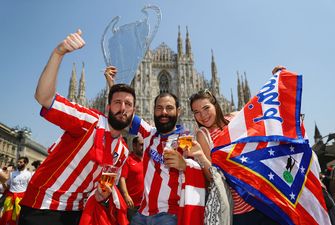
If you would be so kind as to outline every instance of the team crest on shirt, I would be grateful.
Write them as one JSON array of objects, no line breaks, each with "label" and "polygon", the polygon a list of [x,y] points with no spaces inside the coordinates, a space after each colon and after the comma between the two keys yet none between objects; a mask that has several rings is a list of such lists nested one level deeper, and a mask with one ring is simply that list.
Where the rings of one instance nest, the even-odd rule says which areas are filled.
[{"label": "team crest on shirt", "polygon": [[114,152],[113,155],[113,159],[117,158],[119,155],[117,152]]}]

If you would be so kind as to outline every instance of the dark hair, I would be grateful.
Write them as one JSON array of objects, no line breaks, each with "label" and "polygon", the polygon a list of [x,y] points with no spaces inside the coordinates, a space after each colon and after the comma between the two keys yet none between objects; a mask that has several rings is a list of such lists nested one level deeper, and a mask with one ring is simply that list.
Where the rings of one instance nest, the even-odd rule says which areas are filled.
[{"label": "dark hair", "polygon": [[154,107],[155,107],[157,102],[159,98],[161,98],[169,96],[174,98],[175,102],[176,109],[177,108],[179,108],[180,104],[178,99],[176,95],[172,94],[173,93],[163,92],[165,93],[161,93],[157,96],[156,97],[154,101]]},{"label": "dark hair", "polygon": [[36,160],[32,162],[31,165],[35,167],[36,170],[39,166],[40,166],[41,162],[40,160]]},{"label": "dark hair", "polygon": [[19,157],[18,160],[21,160],[22,159],[26,165],[27,164],[29,163],[29,159],[27,157],[23,156]]},{"label": "dark hair", "polygon": [[132,144],[137,144],[138,142],[139,137],[137,136],[135,136],[132,141]]},{"label": "dark hair", "polygon": [[[193,111],[192,106],[193,102],[200,99],[207,99],[211,102],[210,103],[214,105],[216,113],[216,117],[215,122],[219,127],[220,129],[224,129],[222,128],[230,122],[226,119],[225,119],[221,108],[216,98],[208,89],[203,89],[205,90],[201,90],[194,94],[189,98],[190,102],[190,106],[192,111]],[[199,127],[202,126],[198,121],[196,121]]]},{"label": "dark hair", "polygon": [[116,84],[112,86],[109,91],[108,102],[109,105],[111,101],[114,93],[119,92],[125,92],[129,93],[133,96],[134,100],[134,105],[135,107],[136,99],[135,90],[133,88],[126,84]]}]

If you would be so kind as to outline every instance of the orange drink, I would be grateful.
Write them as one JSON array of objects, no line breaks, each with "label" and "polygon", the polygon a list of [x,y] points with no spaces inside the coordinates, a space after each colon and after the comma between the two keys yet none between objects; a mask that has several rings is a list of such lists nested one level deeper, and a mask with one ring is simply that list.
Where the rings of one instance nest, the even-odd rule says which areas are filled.
[{"label": "orange drink", "polygon": [[105,191],[105,185],[107,185],[111,187],[113,186],[117,177],[117,172],[118,168],[112,165],[104,165],[102,170],[102,174],[99,182],[102,190]]},{"label": "orange drink", "polygon": [[116,179],[117,175],[116,173],[110,173],[106,172],[108,173],[102,173],[102,175],[100,181],[100,185],[102,186],[100,186],[103,191],[105,191],[105,189],[104,185],[107,185],[111,187],[113,186]]},{"label": "orange drink", "polygon": [[193,136],[191,135],[183,135],[179,137],[178,140],[178,146],[184,150],[185,150],[186,146],[189,150],[192,146]]}]

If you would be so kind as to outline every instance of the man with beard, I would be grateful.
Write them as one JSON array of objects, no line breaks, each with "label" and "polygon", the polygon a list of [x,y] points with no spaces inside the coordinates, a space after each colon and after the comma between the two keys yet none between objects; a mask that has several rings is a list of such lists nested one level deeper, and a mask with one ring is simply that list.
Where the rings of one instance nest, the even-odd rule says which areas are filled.
[{"label": "man with beard", "polygon": [[127,213],[127,217],[130,222],[132,217],[136,214],[139,208],[142,198],[144,188],[143,169],[143,163],[142,159],[143,155],[143,140],[140,136],[135,136],[132,141],[132,150],[128,157],[126,162],[122,168],[121,178],[120,179],[119,186],[123,196],[128,208]]},{"label": "man with beard", "polygon": [[[132,218],[131,225],[158,225],[162,224],[167,225],[186,224],[190,224],[199,225],[203,224],[204,218],[205,188],[205,179],[200,164],[192,159],[184,159],[182,149],[178,147],[177,141],[179,136],[185,132],[181,125],[176,125],[180,112],[179,100],[173,93],[161,93],[154,99],[154,119],[155,127],[153,127],[135,114],[128,133],[143,137],[143,161],[144,191],[140,207],[136,215]],[[113,74],[106,73],[106,80],[111,88],[114,83]],[[198,142],[193,141],[193,146],[201,148]],[[100,190],[100,199],[103,201],[104,197]]]},{"label": "man with beard", "polygon": [[[176,225],[179,208],[180,193],[182,181],[181,180],[182,174],[179,170],[183,171],[186,167],[186,163],[182,156],[179,152],[172,150],[168,151],[169,158],[162,154],[167,152],[166,148],[167,144],[171,148],[172,143],[177,143],[178,136],[183,132],[183,128],[179,125],[175,125],[180,114],[180,108],[178,99],[173,93],[161,93],[154,99],[154,118],[155,128],[135,114],[132,121],[129,132],[130,134],[137,135],[143,138],[143,150],[144,148],[143,159],[144,191],[141,203],[138,211],[131,221],[131,225]],[[110,78],[113,76],[106,73],[106,80],[111,88],[114,84],[114,80]]]},{"label": "man with beard", "polygon": [[19,204],[24,195],[27,188],[28,183],[32,175],[26,168],[29,161],[27,157],[19,157],[17,163],[17,169],[10,173],[9,178],[5,184],[5,188],[9,188],[8,193],[7,191],[6,198],[4,203],[3,214],[0,224],[3,225],[12,224],[16,224],[16,221],[20,213],[20,209]]},{"label": "man with beard", "polygon": [[[181,154],[173,150],[169,152],[169,159],[163,156],[163,151],[166,146],[176,142],[179,135],[184,129],[179,125],[176,125],[177,119],[180,114],[180,108],[178,99],[174,94],[168,93],[162,93],[155,98],[154,103],[154,117],[155,127],[152,127],[142,119],[135,115],[129,132],[132,134],[137,134],[143,137],[144,143],[144,154],[143,158],[144,174],[144,192],[142,201],[138,212],[132,219],[131,224],[138,225],[144,225],[149,224],[158,225],[160,224],[173,225],[177,224],[177,218],[179,207],[180,193],[181,185],[180,178],[181,174],[179,170],[183,171],[186,167],[185,161],[181,160],[174,160],[170,158],[183,158]],[[171,165],[170,162],[181,162],[177,165]]]},{"label": "man with beard", "polygon": [[[90,193],[98,186],[103,164],[112,164],[117,167],[121,167],[128,156],[128,150],[121,136],[121,130],[130,124],[135,108],[135,91],[127,85],[123,84],[114,85],[110,90],[108,98],[108,117],[97,111],[76,104],[56,93],[56,82],[60,64],[65,54],[84,47],[85,43],[81,36],[81,30],[77,32],[69,35],[54,49],[40,77],[36,90],[35,97],[42,107],[41,116],[64,130],[64,134],[49,148],[49,154],[30,180],[26,193],[21,203],[22,207],[19,224],[24,225],[72,225],[78,224],[86,201]],[[113,76],[116,72],[115,67],[110,67],[107,72]]]},{"label": "man with beard", "polygon": [[[140,135],[143,139],[143,147],[144,151],[143,158],[144,191],[140,207],[137,213],[131,220],[131,225],[176,225],[178,220],[178,224],[190,224],[193,218],[202,224],[204,211],[201,209],[204,203],[205,181],[199,164],[190,159],[186,162],[182,155],[182,150],[176,147],[178,137],[184,130],[180,125],[176,125],[180,110],[178,98],[173,93],[162,93],[155,98],[154,105],[154,117],[155,127],[151,127],[147,122],[135,115],[132,121],[129,133],[135,135]],[[195,166],[196,163],[198,168],[193,170],[199,170],[197,179],[201,180],[198,185],[203,185],[199,196],[197,192],[196,201],[193,201],[194,205],[200,205],[199,209],[192,212],[198,215],[186,216],[184,209],[187,208],[191,210],[187,212],[187,215],[191,215],[193,207],[185,207],[185,199],[181,201],[182,190],[186,172],[186,167],[190,168]],[[106,76],[109,85],[112,86],[113,82]],[[185,220],[189,222],[179,222]],[[174,151],[170,148],[176,148]]]}]

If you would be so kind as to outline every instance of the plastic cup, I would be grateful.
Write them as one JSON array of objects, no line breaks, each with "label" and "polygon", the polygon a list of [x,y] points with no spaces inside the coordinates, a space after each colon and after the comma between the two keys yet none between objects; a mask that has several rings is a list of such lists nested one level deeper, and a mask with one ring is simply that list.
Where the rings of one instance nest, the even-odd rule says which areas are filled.
[{"label": "plastic cup", "polygon": [[117,176],[118,169],[119,168],[112,165],[104,165],[102,170],[102,174],[100,180],[100,186],[102,190],[102,191],[106,191],[105,186],[106,185],[110,186],[111,188],[114,184]]}]

